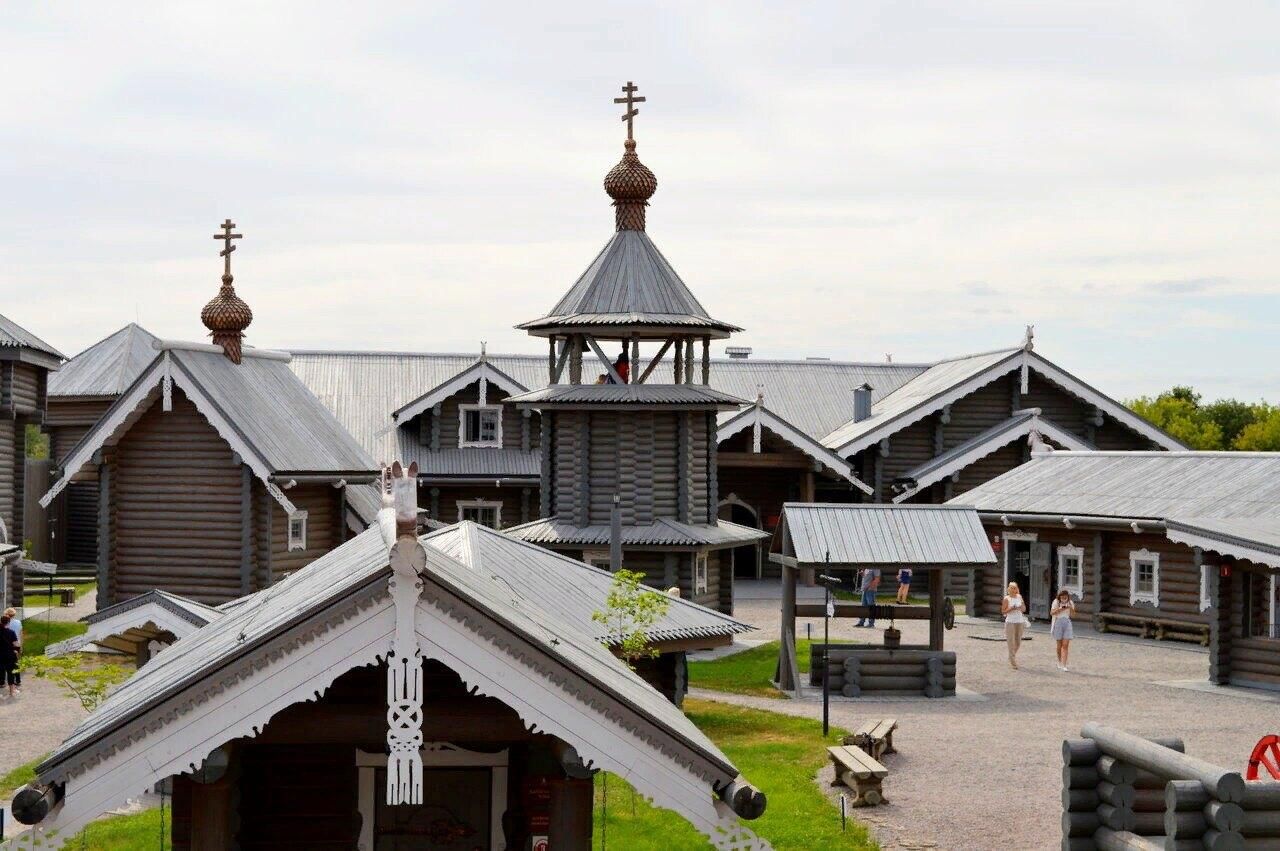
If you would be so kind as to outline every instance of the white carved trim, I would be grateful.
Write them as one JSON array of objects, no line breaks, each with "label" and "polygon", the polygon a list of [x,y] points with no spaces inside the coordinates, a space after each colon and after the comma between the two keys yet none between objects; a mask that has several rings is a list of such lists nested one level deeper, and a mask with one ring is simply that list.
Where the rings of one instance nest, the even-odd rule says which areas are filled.
[{"label": "white carved trim", "polygon": [[166,351],[163,355],[162,398],[162,411],[167,412],[172,412],[172,386],[171,363],[169,353]]},{"label": "white carved trim", "polygon": [[520,384],[487,361],[478,361],[397,411],[393,415],[393,419],[397,424],[405,422],[431,408],[482,378],[486,382],[485,391],[487,396],[487,383],[491,382],[509,394],[514,395],[527,392],[529,389]]},{"label": "white carved trim", "polygon": [[695,595],[703,594],[707,593],[709,582],[708,554],[704,552],[695,554],[694,564],[693,589]]},{"label": "white carved trim", "polygon": [[[1144,549],[1129,552],[1130,567],[1129,588],[1129,604],[1132,606],[1140,602],[1159,607],[1160,554]],[[1153,590],[1149,593],[1137,591],[1138,562],[1150,562],[1153,566]]]},{"label": "white carved trim", "polygon": [[396,631],[387,658],[387,744],[390,757],[387,767],[386,801],[389,805],[422,804],[423,764],[419,753],[423,744],[423,654],[416,635],[416,612],[423,585],[420,575],[427,567],[427,554],[416,538],[410,535],[399,538],[390,552],[392,573],[388,585],[395,611]]},{"label": "white carved trim", "polygon": [[[1084,551],[1081,547],[1074,545],[1062,545],[1057,548],[1058,589],[1067,589],[1077,601],[1082,598],[1084,593],[1085,555]],[[1077,570],[1078,580],[1074,583],[1067,583],[1065,579],[1066,558],[1074,557],[1077,561]]]},{"label": "white carved trim", "polygon": [[50,646],[46,649],[46,655],[54,657],[78,650],[89,644],[103,641],[114,636],[122,636],[131,629],[150,630],[157,632],[171,632],[178,640],[196,631],[199,627],[159,604],[148,603],[128,610],[109,618],[89,624],[86,632]]},{"label": "white carved trim", "polygon": [[[303,550],[307,549],[308,529],[308,512],[300,510],[287,516],[286,520],[287,526],[287,551]],[[299,524],[299,531],[295,535],[295,524]]]},{"label": "white carved trim", "polygon": [[457,518],[459,522],[464,521],[464,509],[471,508],[492,509],[495,513],[495,525],[487,528],[501,529],[502,525],[502,517],[501,512],[503,501],[487,500],[479,498],[467,500],[457,500],[456,505],[458,510],[458,514]]},{"label": "white carved trim", "polygon": [[[478,404],[465,403],[459,405],[459,423],[458,442],[459,448],[492,448],[501,449],[503,445],[503,419],[504,411],[502,405],[489,405],[482,402]],[[497,440],[491,442],[482,440],[470,441],[466,440],[466,422],[467,414],[474,411],[496,413],[497,419],[495,432]]]},{"label": "white carved trim", "polygon": [[[1199,610],[1203,612],[1209,610],[1212,606],[1212,598],[1210,578],[1213,572],[1218,570],[1219,566],[1215,564],[1201,564],[1199,580]],[[1275,603],[1275,591],[1274,586],[1275,574],[1271,574],[1271,580],[1273,584],[1271,595],[1273,610]]]},{"label": "white carved trim", "polygon": [[1010,580],[1010,560],[1012,553],[1009,544],[1012,541],[1038,542],[1038,532],[1006,531],[1002,534],[1002,560],[1003,570],[1002,595]]},{"label": "white carved trim", "polygon": [[753,428],[753,452],[759,452],[760,428],[767,429],[793,445],[802,452],[834,472],[868,495],[872,494],[874,489],[862,482],[855,474],[851,465],[843,458],[775,414],[761,404],[754,404],[717,425],[716,440],[722,442],[747,428]]}]

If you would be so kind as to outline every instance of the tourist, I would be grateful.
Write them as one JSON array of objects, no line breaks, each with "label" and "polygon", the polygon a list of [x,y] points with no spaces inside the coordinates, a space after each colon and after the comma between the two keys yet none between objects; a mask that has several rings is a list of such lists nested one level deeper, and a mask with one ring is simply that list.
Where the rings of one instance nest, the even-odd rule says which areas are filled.
[{"label": "tourist", "polygon": [[1006,594],[1002,600],[1001,611],[1005,618],[1005,626],[1009,663],[1014,670],[1018,669],[1016,657],[1026,626],[1025,605],[1018,586],[1017,582],[1010,582],[1007,587]]},{"label": "tourist", "polygon": [[868,617],[860,618],[856,625],[858,627],[866,626],[871,628],[875,627],[874,607],[876,603],[876,592],[881,580],[880,570],[875,568],[867,568],[862,571],[861,578],[861,605],[868,608]]},{"label": "tourist", "polygon": [[902,604],[907,604],[912,576],[912,570],[908,567],[904,567],[899,570],[898,575],[898,580],[897,603]]},{"label": "tourist", "polygon": [[1069,671],[1068,662],[1069,645],[1073,635],[1073,629],[1072,616],[1075,612],[1075,603],[1069,591],[1065,589],[1060,589],[1051,609],[1052,622],[1051,634],[1056,644],[1056,652],[1059,670]]},{"label": "tourist", "polygon": [[[16,635],[16,642],[20,652],[22,646],[24,641],[23,626],[21,621],[17,616],[16,608],[10,607],[4,611],[3,615],[10,617],[10,627]],[[20,687],[21,685],[21,671],[15,671],[14,676],[14,685]]]},{"label": "tourist", "polygon": [[625,384],[629,383],[629,373],[630,367],[628,355],[625,348],[618,356],[613,365],[615,371],[621,380],[621,383]]},{"label": "tourist", "polygon": [[9,696],[13,697],[19,694],[18,685],[16,680],[19,649],[17,635],[10,627],[11,617],[3,614],[0,618],[0,686],[7,686]]}]

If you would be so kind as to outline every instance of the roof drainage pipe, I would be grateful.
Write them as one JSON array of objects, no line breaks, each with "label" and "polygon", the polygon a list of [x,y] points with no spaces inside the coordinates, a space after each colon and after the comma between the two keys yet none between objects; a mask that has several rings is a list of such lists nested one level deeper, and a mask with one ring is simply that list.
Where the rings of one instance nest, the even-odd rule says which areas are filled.
[{"label": "roof drainage pipe", "polygon": [[1162,520],[1150,518],[1128,518],[1046,513],[1008,513],[981,511],[977,513],[981,520],[988,522],[998,522],[1006,526],[1022,523],[1033,524],[1061,524],[1067,528],[1082,527],[1100,527],[1129,528],[1137,534],[1146,531],[1158,532],[1166,529],[1166,523]]}]

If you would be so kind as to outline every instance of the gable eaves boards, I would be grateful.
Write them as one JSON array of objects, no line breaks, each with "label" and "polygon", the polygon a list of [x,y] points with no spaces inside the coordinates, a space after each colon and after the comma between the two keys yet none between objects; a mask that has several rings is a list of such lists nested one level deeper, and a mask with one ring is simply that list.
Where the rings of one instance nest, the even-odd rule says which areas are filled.
[{"label": "gable eaves boards", "polygon": [[262,457],[245,439],[241,433],[169,351],[163,351],[137,379],[129,390],[117,399],[94,428],[87,433],[72,451],[65,465],[63,475],[39,500],[41,507],[46,508],[66,486],[74,475],[83,469],[100,449],[119,440],[154,403],[157,394],[168,396],[167,383],[171,382],[179,386],[214,429],[263,484],[267,491],[291,518],[298,511],[278,486],[269,480],[272,472]]},{"label": "gable eaves boards", "polygon": [[900,415],[890,418],[842,445],[828,447],[842,456],[849,457],[871,446],[1008,374],[1018,371],[1025,361],[1027,367],[1078,398],[1095,406],[1124,426],[1168,450],[1180,450],[1186,447],[1124,406],[1062,370],[1035,353],[1024,353],[1019,351],[947,390],[928,399]]},{"label": "gable eaves boards", "polygon": [[528,392],[528,388],[523,386],[487,361],[478,361],[393,413],[392,418],[395,423],[403,423],[433,407],[476,381],[480,382],[480,404],[487,404],[487,384],[491,382],[511,395]]},{"label": "gable eaves boards", "polygon": [[1033,431],[1037,431],[1044,437],[1070,450],[1088,451],[1094,448],[1075,435],[1040,416],[1033,416],[1011,428],[993,435],[989,439],[969,448],[948,461],[929,470],[927,474],[917,478],[915,486],[893,498],[893,502],[900,503],[914,496],[927,487],[967,467],[980,459],[1017,440],[1027,436]]},{"label": "gable eaves boards", "polygon": [[730,418],[721,426],[717,426],[717,441],[725,440],[748,428],[753,430],[753,451],[759,452],[761,429],[770,431],[790,443],[802,452],[835,472],[869,496],[875,491],[855,475],[851,465],[840,456],[823,446],[811,437],[790,424],[761,404],[754,404]]}]

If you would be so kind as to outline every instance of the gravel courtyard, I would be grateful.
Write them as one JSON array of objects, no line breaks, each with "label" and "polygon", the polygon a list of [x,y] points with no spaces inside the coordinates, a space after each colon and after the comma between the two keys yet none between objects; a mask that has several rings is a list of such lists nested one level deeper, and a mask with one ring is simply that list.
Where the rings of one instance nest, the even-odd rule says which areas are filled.
[{"label": "gravel courtyard", "polygon": [[[943,700],[889,699],[832,702],[832,724],[851,729],[870,717],[894,717],[900,720],[894,743],[899,753],[886,757],[888,806],[851,811],[871,827],[884,848],[994,849],[1047,849],[1060,847],[1061,739],[1077,736],[1084,721],[1098,721],[1144,735],[1172,735],[1184,738],[1188,753],[1243,770],[1249,752],[1261,734],[1280,731],[1280,697],[1231,689],[1208,692],[1158,683],[1206,679],[1208,659],[1199,646],[1106,636],[1079,637],[1072,645],[1072,671],[1057,671],[1046,626],[1037,626],[1019,654],[1020,671],[1009,668],[1004,641],[977,640],[1001,635],[998,624],[964,619],[947,636],[947,646],[958,653],[958,686],[976,695]],[[736,617],[761,629],[749,640],[775,640],[779,621],[776,599],[738,599]],[[696,695],[820,719],[821,701],[754,698],[698,690]],[[879,640],[879,632],[832,620],[832,636],[844,639]],[[899,624],[906,644],[926,641],[926,623]],[[822,620],[812,621],[814,638],[821,639]],[[797,623],[798,636],[805,637],[805,620]]]}]

